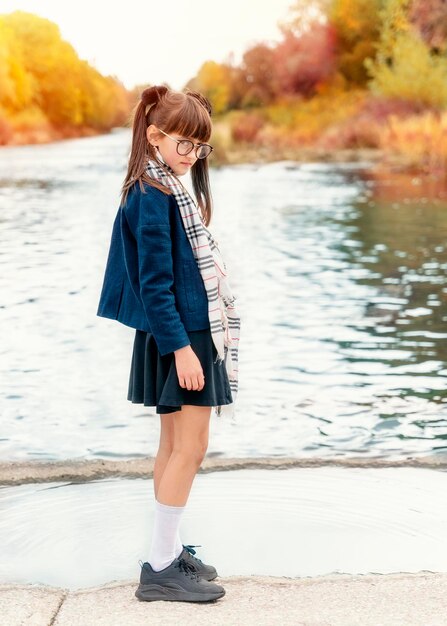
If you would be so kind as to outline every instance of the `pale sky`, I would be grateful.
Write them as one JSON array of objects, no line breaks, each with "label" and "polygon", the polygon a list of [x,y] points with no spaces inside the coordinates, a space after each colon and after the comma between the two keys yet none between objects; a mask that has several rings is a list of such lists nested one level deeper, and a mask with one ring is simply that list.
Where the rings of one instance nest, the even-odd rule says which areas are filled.
[{"label": "pale sky", "polygon": [[174,89],[180,90],[188,80],[195,75],[205,60],[224,62],[232,51],[235,63],[239,62],[244,51],[250,46],[261,41],[271,42],[278,41],[281,36],[278,26],[278,21],[284,21],[289,17],[288,8],[294,4],[294,0],[226,0],[218,2],[211,0],[130,0],[114,2],[103,0],[77,0],[70,2],[59,0],[0,0],[0,13],[9,13],[16,10],[26,11],[50,19],[60,27],[62,37],[73,45],[80,57],[95,66],[101,73],[115,75],[129,88],[137,84],[166,82]]}]

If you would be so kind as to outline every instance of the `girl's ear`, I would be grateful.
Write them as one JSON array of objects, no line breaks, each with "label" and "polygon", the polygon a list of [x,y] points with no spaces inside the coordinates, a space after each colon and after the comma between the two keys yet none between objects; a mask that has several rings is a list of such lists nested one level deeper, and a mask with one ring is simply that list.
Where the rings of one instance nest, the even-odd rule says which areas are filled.
[{"label": "girl's ear", "polygon": [[157,147],[157,141],[156,137],[158,137],[158,131],[156,127],[152,124],[147,127],[146,132],[146,136],[148,141],[152,146]]}]

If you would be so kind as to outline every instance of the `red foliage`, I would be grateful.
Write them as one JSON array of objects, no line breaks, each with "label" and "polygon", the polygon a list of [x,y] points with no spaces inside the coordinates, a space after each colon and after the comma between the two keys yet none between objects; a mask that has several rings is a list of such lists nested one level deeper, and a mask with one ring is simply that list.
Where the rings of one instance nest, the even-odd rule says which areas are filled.
[{"label": "red foliage", "polygon": [[306,32],[298,36],[294,35],[291,31],[285,31],[283,41],[275,48],[275,66],[280,88],[283,93],[297,93],[307,96],[312,96],[315,92],[316,86],[329,78],[335,70],[336,62],[336,32],[332,24],[320,24],[316,23]]},{"label": "red foliage", "polygon": [[253,103],[258,106],[268,104],[273,101],[278,92],[277,78],[275,64],[275,50],[262,42],[248,49],[243,55],[242,68],[245,84],[246,91],[243,104],[248,105]]},{"label": "red foliage", "polygon": [[259,131],[264,126],[264,119],[254,113],[248,113],[242,112],[232,121],[231,128],[231,132],[232,140],[236,142],[251,142],[255,140]]},{"label": "red foliage", "polygon": [[418,29],[422,37],[431,48],[444,52],[447,48],[447,4],[445,0],[412,0],[409,11],[409,16],[410,20]]},{"label": "red foliage", "polygon": [[367,118],[380,123],[384,121],[391,115],[395,115],[403,118],[420,113],[427,110],[427,105],[415,101],[413,102],[407,100],[395,98],[374,97],[367,99],[358,114],[358,117]]}]

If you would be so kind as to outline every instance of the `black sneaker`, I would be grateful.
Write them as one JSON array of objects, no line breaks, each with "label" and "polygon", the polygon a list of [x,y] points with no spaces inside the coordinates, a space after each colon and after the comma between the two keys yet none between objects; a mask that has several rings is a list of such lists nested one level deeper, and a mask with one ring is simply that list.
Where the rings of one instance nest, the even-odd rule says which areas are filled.
[{"label": "black sneaker", "polygon": [[203,602],[217,600],[225,595],[225,590],[222,586],[205,580],[196,572],[194,567],[181,557],[173,560],[169,566],[160,571],[154,571],[148,562],[143,563],[139,561],[141,568],[140,583],[134,595],[140,600],[147,601],[161,600],[172,601]]},{"label": "black sneaker", "polygon": [[193,545],[189,544],[187,545],[181,544],[183,545],[183,549],[178,558],[182,558],[192,565],[197,573],[204,579],[208,581],[212,580],[218,576],[217,572],[214,566],[203,563],[202,560],[195,556],[196,552],[193,547],[201,547],[201,545]]}]

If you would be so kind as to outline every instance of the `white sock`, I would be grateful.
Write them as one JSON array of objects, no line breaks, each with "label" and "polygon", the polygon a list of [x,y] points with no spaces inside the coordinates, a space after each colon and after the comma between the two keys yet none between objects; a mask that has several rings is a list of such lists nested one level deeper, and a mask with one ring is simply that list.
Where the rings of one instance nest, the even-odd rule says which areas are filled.
[{"label": "white sock", "polygon": [[[181,553],[183,550],[183,545],[180,537],[180,533],[178,529],[177,531],[176,539],[175,554],[175,558],[179,558],[178,557]],[[156,498],[155,496],[155,501],[157,501]]]},{"label": "white sock", "polygon": [[148,561],[155,572],[159,571],[169,566],[178,555],[178,542],[181,544],[178,533],[181,516],[186,506],[180,507],[167,505],[160,503],[156,498],[155,503],[155,509],[154,524],[150,554]]},{"label": "white sock", "polygon": [[180,537],[179,531],[177,531],[176,540],[175,554],[176,558],[178,557],[183,550],[183,545],[181,540]]}]

